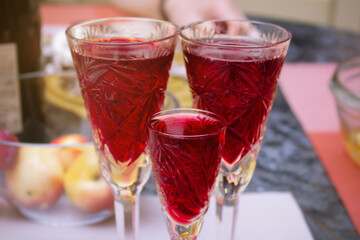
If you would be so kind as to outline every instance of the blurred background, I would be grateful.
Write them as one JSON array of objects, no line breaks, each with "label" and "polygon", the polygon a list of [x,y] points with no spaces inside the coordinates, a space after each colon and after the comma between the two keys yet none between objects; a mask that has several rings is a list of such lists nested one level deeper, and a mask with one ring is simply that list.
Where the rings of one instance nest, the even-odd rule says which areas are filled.
[{"label": "blurred background", "polygon": [[[349,32],[360,34],[360,16],[359,12],[360,8],[360,0],[255,0],[234,0],[237,6],[247,15],[257,17],[262,17],[299,23],[314,25],[329,26]],[[109,0],[40,0],[45,3],[109,3]]]}]

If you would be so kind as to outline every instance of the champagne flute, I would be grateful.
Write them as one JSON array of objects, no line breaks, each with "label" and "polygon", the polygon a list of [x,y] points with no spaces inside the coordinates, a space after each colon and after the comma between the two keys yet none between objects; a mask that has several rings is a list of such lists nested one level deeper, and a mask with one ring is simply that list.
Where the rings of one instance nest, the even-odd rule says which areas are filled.
[{"label": "champagne flute", "polygon": [[[99,157],[101,171],[104,178],[112,188],[115,200],[115,212],[119,239],[137,239],[139,213],[139,195],[151,172],[150,161],[145,151],[147,143],[146,124],[147,118],[159,110],[162,106],[177,38],[178,30],[176,26],[168,22],[158,20],[141,18],[109,18],[85,22],[69,27],[66,32],[89,120],[91,124],[93,138]],[[130,223],[131,229],[125,228],[125,223]]]},{"label": "champagne flute", "polygon": [[163,111],[156,114],[151,117],[148,123],[149,147],[155,181],[157,186],[157,191],[160,198],[166,223],[172,240],[196,240],[202,225],[203,217],[208,208],[210,196],[218,173],[225,136],[225,120],[221,117],[208,111],[193,109],[173,109]]},{"label": "champagne flute", "polygon": [[275,25],[261,22],[234,20],[208,20],[187,25],[181,28],[180,33],[186,68],[193,99],[194,107],[214,112],[224,117],[227,122],[227,132],[220,170],[216,185],[216,195],[217,203],[216,214],[222,228],[221,239],[234,239],[234,231],[236,223],[239,192],[244,191],[253,174],[265,131],[267,119],[271,109],[276,90],[277,81],[286,56],[291,36],[287,30]]}]

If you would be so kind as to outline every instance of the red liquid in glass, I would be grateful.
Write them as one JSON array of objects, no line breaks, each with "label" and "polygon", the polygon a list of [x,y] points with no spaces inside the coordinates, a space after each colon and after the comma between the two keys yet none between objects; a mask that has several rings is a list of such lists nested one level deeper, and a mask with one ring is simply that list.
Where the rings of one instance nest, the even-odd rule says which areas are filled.
[{"label": "red liquid in glass", "polygon": [[[234,164],[239,162],[244,155],[251,151],[252,146],[257,143],[261,144],[261,139],[263,135],[267,118],[270,112],[273,100],[276,90],[277,81],[286,56],[272,57],[245,57],[241,58],[235,55],[226,56],[224,61],[224,54],[221,59],[199,56],[191,50],[184,52],[185,62],[190,85],[192,91],[194,102],[194,107],[211,111],[216,113],[224,117],[228,124],[227,129],[223,159],[229,164]],[[224,45],[265,46],[267,43],[233,40],[211,40],[212,43],[220,43]],[[268,51],[268,55],[276,55],[271,53],[271,50],[265,50],[259,49],[259,51]],[[203,42],[210,42],[208,39]],[[231,54],[235,54],[240,49]]]},{"label": "red liquid in glass", "polygon": [[[225,134],[223,130],[223,124],[217,120],[208,116],[191,114],[193,115],[176,115],[161,117],[151,122],[152,130],[149,130],[149,146],[153,169],[154,177],[157,184],[157,190],[163,205],[171,218],[179,224],[189,224],[207,210],[210,195],[218,173],[221,159],[221,152],[225,138]],[[214,133],[210,135],[202,135],[200,134]],[[189,138],[192,135],[200,135]]]},{"label": "red liquid in glass", "polygon": [[[153,43],[142,43],[132,47],[138,49],[139,56],[129,55],[130,48],[111,46],[107,48],[94,43],[86,44],[85,46],[73,55],[85,104],[92,126],[95,140],[100,142],[100,150],[105,152],[105,146],[107,147],[116,162],[126,162],[130,161],[129,164],[136,160],[144,151],[147,141],[146,128],[145,124],[148,117],[160,110],[162,106],[171,64],[173,56],[173,50],[162,49]],[[91,41],[114,43],[126,43],[141,42],[141,40],[133,39],[107,39],[93,40]],[[152,51],[156,57],[146,56],[141,55]],[[156,53],[161,50],[161,54]],[[80,53],[85,51],[85,55]]]}]

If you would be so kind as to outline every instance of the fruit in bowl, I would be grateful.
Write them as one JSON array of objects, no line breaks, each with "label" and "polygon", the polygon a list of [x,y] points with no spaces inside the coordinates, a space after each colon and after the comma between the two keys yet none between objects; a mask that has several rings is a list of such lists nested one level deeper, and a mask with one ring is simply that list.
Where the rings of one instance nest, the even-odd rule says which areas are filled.
[{"label": "fruit in bowl", "polygon": [[64,183],[65,191],[70,201],[78,208],[86,212],[98,212],[104,210],[108,210],[112,209],[114,200],[111,188],[109,186],[103,178],[99,167],[97,155],[93,146],[84,147],[84,151],[79,155],[74,163],[73,163],[65,174]]},{"label": "fruit in bowl", "polygon": [[[57,150],[56,154],[60,161],[62,165],[65,173],[68,169],[74,162],[81,153],[82,153],[83,149],[82,147],[76,147],[72,146],[70,147],[62,147]],[[87,139],[79,134],[68,134],[56,138],[49,143],[53,144],[72,145],[74,145],[83,143],[87,143],[90,141]]]},{"label": "fruit in bowl", "polygon": [[29,208],[44,209],[48,208],[54,204],[63,193],[63,181],[64,173],[60,162],[55,154],[55,148],[49,147],[23,146],[18,149],[18,154],[16,158],[16,164],[5,172],[5,180],[6,186],[11,197],[18,206]]},{"label": "fruit in bowl", "polygon": [[[112,195],[108,194],[110,192],[109,187],[102,183],[109,200],[107,201],[96,199],[87,199],[87,203],[83,203],[85,211],[75,206],[72,202],[82,202],[78,200],[72,200],[79,196],[85,198],[89,195],[74,192],[68,196],[64,187],[64,177],[87,148],[93,148],[92,142],[83,136],[91,136],[91,129],[88,123],[80,95],[74,95],[73,86],[77,84],[76,73],[67,71],[59,74],[33,73],[20,76],[19,80],[29,82],[29,86],[36,82],[36,86],[41,85],[40,93],[44,101],[40,104],[31,104],[32,108],[27,109],[34,118],[23,126],[23,130],[12,134],[5,130],[0,131],[0,195],[11,204],[15,205],[21,214],[34,221],[53,226],[77,226],[99,222],[113,215],[112,206]],[[79,186],[76,191],[85,192]],[[80,166],[81,170],[89,168],[85,166]],[[76,179],[73,184],[77,185]],[[40,112],[40,118],[37,117]],[[102,179],[102,175],[98,175]],[[96,207],[88,207],[92,205]]]},{"label": "fruit in bowl", "polygon": [[[68,226],[97,222],[110,216],[113,214],[113,197],[112,190],[103,178],[99,167],[98,158],[92,143],[85,138],[78,134],[68,134],[55,139],[49,143],[41,144],[33,144],[17,142],[13,145],[9,139],[14,140],[14,136],[6,133],[8,137],[0,142],[1,160],[3,160],[6,155],[6,159],[12,159],[1,166],[7,166],[0,170],[0,188],[2,184],[6,190],[6,197],[17,206],[20,212],[26,216],[46,224],[59,226],[63,225]],[[69,217],[69,211],[74,213],[73,217]]]}]

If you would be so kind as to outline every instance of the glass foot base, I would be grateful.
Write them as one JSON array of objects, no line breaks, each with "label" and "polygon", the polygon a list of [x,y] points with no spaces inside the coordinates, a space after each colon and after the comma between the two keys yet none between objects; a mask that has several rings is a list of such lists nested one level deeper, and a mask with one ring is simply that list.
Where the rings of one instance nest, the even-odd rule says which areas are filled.
[{"label": "glass foot base", "polygon": [[188,225],[182,225],[177,223],[170,217],[165,213],[165,219],[167,226],[171,239],[172,240],[196,240],[198,235],[199,235],[202,225],[203,221],[203,216],[201,216],[196,220],[192,223]]}]

